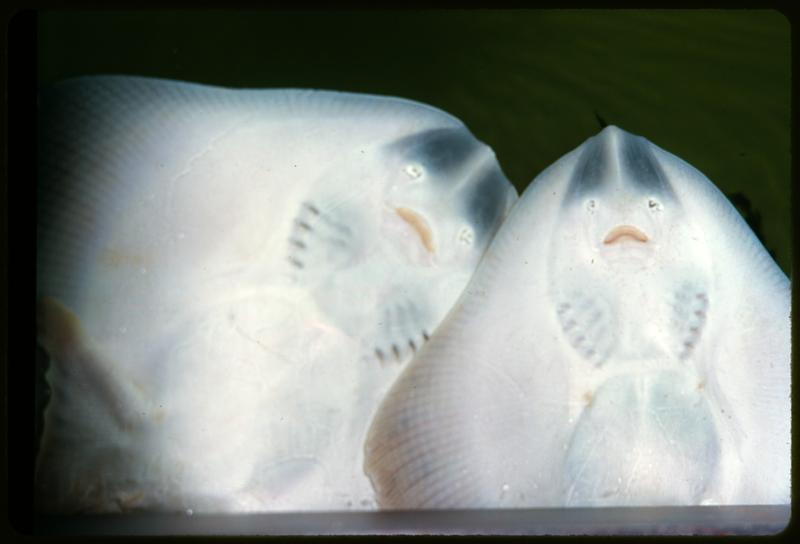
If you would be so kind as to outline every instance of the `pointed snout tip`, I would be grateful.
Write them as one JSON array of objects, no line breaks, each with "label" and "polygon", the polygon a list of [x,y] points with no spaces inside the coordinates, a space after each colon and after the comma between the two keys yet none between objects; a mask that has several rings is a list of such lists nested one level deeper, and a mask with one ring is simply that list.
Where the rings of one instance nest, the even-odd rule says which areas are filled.
[{"label": "pointed snout tip", "polygon": [[604,138],[617,138],[624,135],[627,135],[628,133],[615,125],[608,125],[601,130],[598,135]]},{"label": "pointed snout tip", "polygon": [[600,143],[605,147],[609,149],[614,149],[626,147],[633,144],[632,143],[642,139],[636,135],[629,132],[614,125],[609,125],[605,127],[595,136]]}]

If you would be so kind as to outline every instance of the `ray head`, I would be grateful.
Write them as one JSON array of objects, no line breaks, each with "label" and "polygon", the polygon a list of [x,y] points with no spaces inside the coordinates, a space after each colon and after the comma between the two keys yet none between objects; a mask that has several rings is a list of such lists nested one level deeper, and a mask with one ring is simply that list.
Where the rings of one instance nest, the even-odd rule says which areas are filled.
[{"label": "ray head", "polygon": [[[515,190],[508,184],[491,148],[479,141],[465,127],[428,130],[402,139],[386,148],[387,164],[404,173],[408,179],[399,179],[390,190],[395,209],[412,209],[422,225],[432,224],[435,232],[425,229],[430,234],[420,236],[424,246],[442,262],[458,260],[474,262],[474,254],[480,254],[499,226],[516,197]],[[447,211],[454,216],[447,218]]]},{"label": "ray head", "polygon": [[569,259],[585,260],[619,269],[641,270],[651,267],[675,248],[682,247],[684,251],[691,251],[693,246],[681,228],[686,222],[675,179],[668,177],[660,163],[656,148],[646,140],[610,125],[586,141],[574,154],[570,172],[559,180],[564,193],[557,236],[561,241],[561,249],[573,252]]},{"label": "ray head", "polygon": [[[504,174],[491,148],[474,137],[464,125],[439,111],[439,122],[376,142],[366,159],[354,152],[342,170],[359,169],[358,177],[374,185],[371,190],[359,193],[361,258],[337,272],[323,288],[314,291],[318,302],[333,320],[349,331],[368,328],[363,319],[374,319],[374,335],[379,338],[371,350],[380,359],[407,360],[430,335],[460,294],[490,242],[517,199],[516,191]],[[374,311],[363,312],[353,305],[343,305],[342,294],[357,293],[374,303]],[[321,214],[340,215],[342,198],[338,194],[333,205],[323,203],[318,206]]]}]

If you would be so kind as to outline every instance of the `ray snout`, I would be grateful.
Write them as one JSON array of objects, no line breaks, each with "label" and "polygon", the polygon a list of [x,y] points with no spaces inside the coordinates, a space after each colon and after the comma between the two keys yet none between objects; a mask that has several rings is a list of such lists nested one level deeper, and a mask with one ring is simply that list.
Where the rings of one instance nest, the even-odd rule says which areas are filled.
[{"label": "ray snout", "polygon": [[623,242],[635,242],[646,243],[648,240],[648,236],[642,231],[636,227],[631,225],[620,225],[610,230],[602,242],[607,245]]},{"label": "ray snout", "polygon": [[654,146],[645,139],[626,132],[610,125],[597,135],[587,140],[580,149],[569,184],[568,194],[582,202],[588,198],[603,197],[607,199],[614,194],[626,197],[656,198],[662,201],[673,200],[674,194],[670,181],[654,152]]}]

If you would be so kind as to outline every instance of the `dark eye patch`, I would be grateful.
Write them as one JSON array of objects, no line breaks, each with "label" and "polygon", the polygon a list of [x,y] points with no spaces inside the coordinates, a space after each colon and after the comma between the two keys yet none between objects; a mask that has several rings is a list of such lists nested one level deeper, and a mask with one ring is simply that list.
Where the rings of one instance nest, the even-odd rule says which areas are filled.
[{"label": "dark eye patch", "polygon": [[600,137],[595,137],[584,144],[585,148],[581,153],[569,182],[565,204],[577,199],[581,199],[588,194],[592,194],[602,187],[602,183],[612,174],[613,154],[607,141]]},{"label": "dark eye patch", "polygon": [[477,240],[482,240],[499,226],[501,214],[503,214],[505,208],[508,190],[508,186],[502,173],[494,166],[488,171],[470,192],[466,205],[466,211],[469,223],[473,227]]},{"label": "dark eye patch", "polygon": [[390,146],[390,150],[401,153],[408,161],[418,163],[426,170],[434,174],[446,174],[456,172],[470,160],[472,154],[476,153],[481,148],[478,142],[465,128],[448,128],[430,130],[412,135],[397,141]]},{"label": "dark eye patch", "polygon": [[656,195],[662,198],[675,198],[666,175],[645,139],[618,131],[612,132],[604,132],[587,142],[579,157],[570,181],[565,204],[597,194],[608,183],[622,183],[623,190],[650,195]]},{"label": "dark eye patch", "polygon": [[621,167],[627,181],[640,191],[665,197],[674,195],[666,175],[644,139],[631,135],[625,134],[619,151]]}]

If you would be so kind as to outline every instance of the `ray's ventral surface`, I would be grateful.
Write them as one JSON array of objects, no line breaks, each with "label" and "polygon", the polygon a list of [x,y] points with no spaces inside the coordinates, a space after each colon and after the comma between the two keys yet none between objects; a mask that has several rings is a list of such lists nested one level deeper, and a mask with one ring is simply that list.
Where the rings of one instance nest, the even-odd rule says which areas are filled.
[{"label": "ray's ventral surface", "polygon": [[644,139],[610,126],[542,172],[519,199],[492,152],[457,119],[433,107],[404,99],[310,90],[237,90],[137,77],[107,76],[72,79],[41,91],[37,279],[39,342],[49,357],[49,398],[36,472],[37,509],[60,513],[134,511],[250,512],[359,509],[722,504],[786,504],[790,502],[790,329],[788,280],[723,194],[696,169]]},{"label": "ray's ventral surface", "polygon": [[611,125],[542,172],[522,196],[491,245],[466,290],[432,340],[395,383],[374,420],[367,441],[367,469],[383,508],[713,505],[789,504],[790,498],[790,282],[731,204],[701,172],[646,140]]},{"label": "ray's ventral surface", "polygon": [[36,478],[38,504],[46,511],[184,510],[218,512],[375,508],[373,492],[363,468],[363,444],[370,416],[404,363],[422,347],[465,286],[485,248],[517,196],[488,147],[477,141],[459,120],[434,108],[402,99],[304,90],[235,90],[131,77],[95,77],[66,81],[42,93],[38,278],[40,342],[49,355],[52,396],[47,409]]}]

